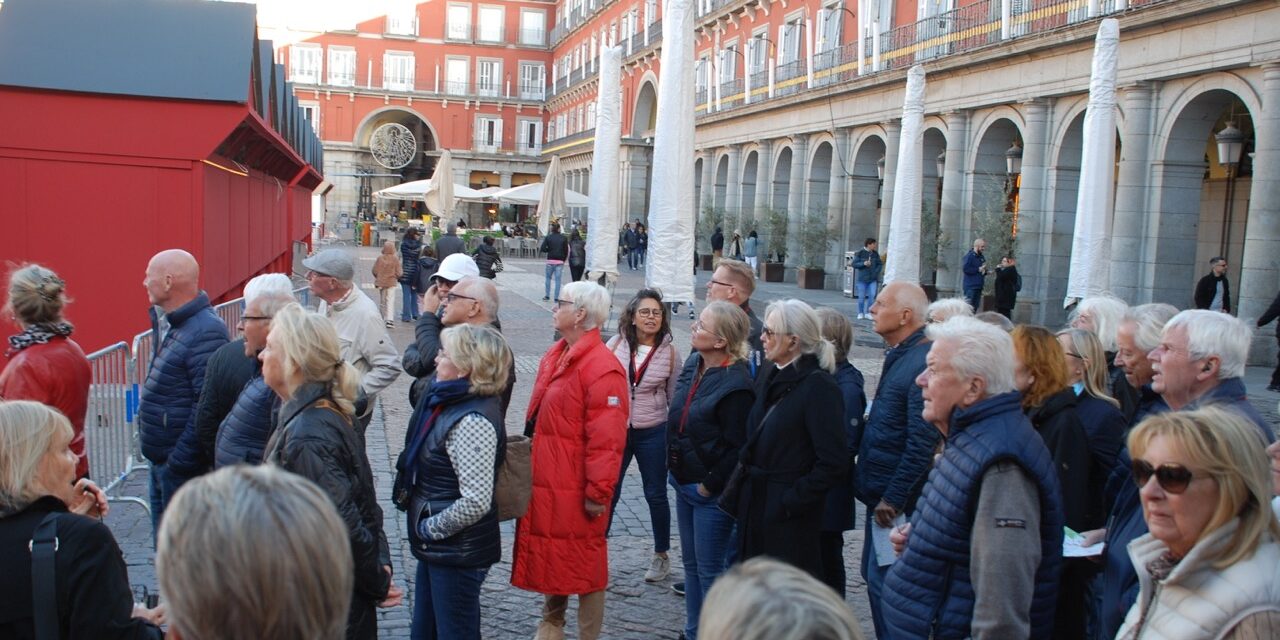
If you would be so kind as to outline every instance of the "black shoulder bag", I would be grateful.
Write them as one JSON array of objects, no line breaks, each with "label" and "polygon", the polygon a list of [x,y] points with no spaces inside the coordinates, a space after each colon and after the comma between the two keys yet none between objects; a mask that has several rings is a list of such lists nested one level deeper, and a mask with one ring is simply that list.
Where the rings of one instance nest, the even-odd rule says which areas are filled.
[{"label": "black shoulder bag", "polygon": [[32,596],[35,640],[58,640],[60,636],[58,617],[58,602],[56,590],[55,557],[59,544],[57,536],[57,513],[48,513],[34,531],[29,547],[32,559]]}]

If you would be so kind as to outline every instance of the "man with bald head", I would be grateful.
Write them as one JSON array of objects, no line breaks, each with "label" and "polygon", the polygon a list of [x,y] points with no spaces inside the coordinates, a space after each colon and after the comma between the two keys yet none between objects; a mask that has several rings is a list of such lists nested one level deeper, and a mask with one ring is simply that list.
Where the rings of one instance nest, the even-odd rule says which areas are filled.
[{"label": "man with bald head", "polygon": [[930,346],[924,331],[929,301],[922,288],[913,283],[891,282],[882,289],[870,309],[874,329],[888,345],[871,410],[858,442],[851,446],[859,451],[855,471],[857,496],[867,507],[866,533],[862,561],[862,574],[867,584],[873,620],[878,637],[886,637],[881,608],[881,596],[885,575],[893,558],[877,557],[872,534],[883,536],[898,517],[912,512],[923,487],[941,433],[924,419],[922,390],[914,381],[924,370]]},{"label": "man with bald head", "polygon": [[172,496],[187,478],[170,470],[168,462],[172,456],[188,459],[199,459],[201,449],[196,426],[197,409],[210,357],[229,340],[227,328],[214,311],[206,294],[199,290],[199,265],[191,254],[178,248],[156,253],[147,266],[143,283],[152,307],[150,313],[154,333],[150,368],[141,392],[138,411],[139,437],[142,453],[150,462],[150,498],[153,527],[158,524],[165,507]]}]

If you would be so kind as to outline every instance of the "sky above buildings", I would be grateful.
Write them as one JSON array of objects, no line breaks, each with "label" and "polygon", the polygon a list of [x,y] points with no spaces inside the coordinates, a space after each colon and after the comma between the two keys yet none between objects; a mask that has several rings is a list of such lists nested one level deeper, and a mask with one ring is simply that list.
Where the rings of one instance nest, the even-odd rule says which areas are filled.
[{"label": "sky above buildings", "polygon": [[348,29],[354,29],[357,23],[387,14],[397,8],[410,7],[417,3],[413,0],[250,0],[250,4],[257,4],[259,38],[272,40],[277,50],[283,46],[309,38],[326,31]]}]

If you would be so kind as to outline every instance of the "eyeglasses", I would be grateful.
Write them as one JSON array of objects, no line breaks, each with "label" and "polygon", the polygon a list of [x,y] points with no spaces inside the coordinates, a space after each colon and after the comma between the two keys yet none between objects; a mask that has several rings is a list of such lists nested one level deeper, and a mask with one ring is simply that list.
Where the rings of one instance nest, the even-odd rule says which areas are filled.
[{"label": "eyeglasses", "polygon": [[572,306],[575,302],[572,300],[557,299],[554,302],[553,306],[553,310],[558,310],[566,305]]},{"label": "eyeglasses", "polygon": [[459,282],[456,280],[451,280],[441,277],[434,277],[435,284],[439,287],[451,288]]},{"label": "eyeglasses", "polygon": [[635,310],[635,315],[641,317],[660,317],[663,315],[661,309],[645,308]]},{"label": "eyeglasses", "polygon": [[704,332],[719,338],[724,338],[718,334],[708,330],[704,324],[701,320],[696,320],[692,326],[693,332]]},{"label": "eyeglasses", "polygon": [[761,333],[762,337],[769,337],[771,338],[778,335],[781,335],[781,332],[773,330],[766,326],[762,328]]},{"label": "eyeglasses", "polygon": [[450,292],[445,296],[444,300],[446,304],[451,303],[458,299],[465,299],[474,301],[478,298],[454,293]]},{"label": "eyeglasses", "polygon": [[242,315],[239,320],[237,324],[243,324],[249,321],[270,321],[272,318],[268,316],[252,316]]},{"label": "eyeglasses", "polygon": [[711,279],[708,284],[713,285],[711,284],[727,287],[734,287],[734,285],[713,279]]},{"label": "eyeglasses", "polygon": [[1132,461],[1131,471],[1135,482],[1140,489],[1145,486],[1154,474],[1161,489],[1170,494],[1180,494],[1184,492],[1195,478],[1192,472],[1182,465],[1174,464],[1165,464],[1155,467],[1143,460],[1137,459]]}]

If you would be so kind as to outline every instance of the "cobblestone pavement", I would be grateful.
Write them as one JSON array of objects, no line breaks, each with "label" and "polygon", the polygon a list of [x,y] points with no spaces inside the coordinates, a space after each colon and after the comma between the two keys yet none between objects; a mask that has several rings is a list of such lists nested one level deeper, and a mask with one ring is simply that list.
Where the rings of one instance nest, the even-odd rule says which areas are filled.
[{"label": "cobblestone pavement", "polygon": [[[684,603],[669,587],[682,579],[678,532],[672,517],[671,576],[656,585],[642,581],[654,548],[638,468],[633,464],[625,479],[610,541],[610,574],[603,637],[625,639],[675,638],[683,627]],[[367,432],[367,447],[385,517],[384,527],[392,549],[396,581],[406,589],[405,605],[379,612],[380,638],[407,638],[412,608],[416,562],[409,552],[404,515],[391,505],[389,498],[395,460],[402,447],[410,409],[407,400],[409,377],[401,376],[380,398],[373,422]],[[552,342],[549,302],[543,302],[543,264],[535,259],[505,258],[506,269],[495,280],[500,290],[503,331],[515,354],[518,373],[507,421],[508,432],[520,433],[538,362]],[[532,638],[540,616],[541,596],[514,588],[509,584],[513,523],[503,523],[503,560],[491,568],[481,594],[483,637],[497,639]],[[122,547],[133,584],[155,589],[151,525],[144,509],[134,504],[115,503],[107,520]],[[760,282],[753,300],[760,315],[769,301],[796,296],[813,304],[833,307],[853,318],[856,303],[839,292],[799,290],[794,284]],[[858,574],[863,535],[860,530],[846,533],[845,562],[848,573],[848,601],[868,638],[874,638],[863,582]],[[883,342],[871,330],[870,321],[855,321],[856,332],[851,361],[865,374],[869,398],[879,378]],[[1270,371],[1251,367],[1248,378],[1257,406],[1274,422],[1278,395],[1264,391]],[[614,294],[615,310],[621,307],[643,283],[643,271],[627,271],[625,264]],[[356,271],[360,286],[377,300],[370,273],[377,249],[348,248],[359,256]],[[689,317],[683,314],[672,321],[676,345],[682,353],[689,349]],[[412,324],[397,322],[391,333],[400,350],[414,338]],[[146,496],[146,473],[135,473],[125,491],[126,495]],[[575,602],[570,610],[569,635],[576,638]],[[698,296],[701,300],[709,273],[699,272]]]}]

